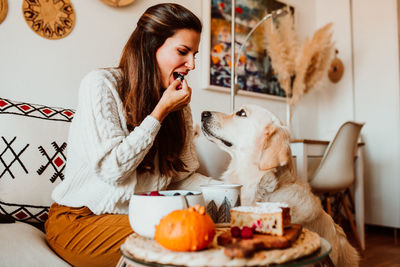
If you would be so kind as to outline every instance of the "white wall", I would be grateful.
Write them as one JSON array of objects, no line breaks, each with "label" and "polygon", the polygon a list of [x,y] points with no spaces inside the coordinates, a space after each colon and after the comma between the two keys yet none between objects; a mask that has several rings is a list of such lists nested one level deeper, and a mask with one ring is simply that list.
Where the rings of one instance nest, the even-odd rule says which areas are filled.
[{"label": "white wall", "polygon": [[117,65],[124,45],[134,28],[139,17],[149,6],[162,2],[176,2],[186,6],[199,16],[201,12],[200,1],[183,0],[175,1],[136,0],[134,4],[124,8],[115,8],[105,5],[99,0],[71,1],[75,9],[76,19],[75,27],[67,37],[59,40],[47,40],[34,33],[27,25],[22,14],[22,1],[13,1],[8,1],[9,9],[7,17],[0,26],[0,93],[2,97],[53,105],[75,107],[77,103],[77,93],[82,77],[92,69]]},{"label": "white wall", "polygon": [[399,140],[400,132],[399,61],[398,0],[379,1],[369,0],[342,0],[332,1],[324,0],[316,2],[316,23],[318,27],[329,21],[334,21],[334,38],[339,52],[339,56],[343,61],[345,68],[344,76],[340,82],[318,93],[313,101],[318,101],[318,131],[317,136],[322,137],[332,135],[340,124],[347,120],[354,120],[365,123],[361,133],[366,144],[364,148],[365,162],[365,223],[395,227],[400,227],[400,196],[398,192],[400,188],[400,167],[398,163],[400,159],[400,144]]},{"label": "white wall", "polygon": [[353,0],[354,42],[354,61],[355,65],[354,72],[355,109],[356,119],[366,122],[362,132],[366,145],[365,149],[366,155],[365,170],[366,190],[367,194],[366,203],[366,222],[373,224],[400,227],[400,198],[399,194],[400,184],[400,146],[399,139],[400,135],[399,88],[399,52],[397,0],[375,1]]},{"label": "white wall", "polygon": [[326,87],[316,92],[315,96],[318,108],[318,137],[332,136],[337,130],[342,123],[348,120],[354,120],[353,104],[354,100],[353,95],[352,52],[351,33],[351,22],[350,5],[349,0],[342,0],[330,1],[324,0],[322,1],[317,1],[317,10],[316,15],[317,27],[321,27],[330,22],[334,22],[333,29],[333,39],[335,43],[335,47],[339,52],[337,56],[341,59],[345,67],[344,73],[342,78],[339,82],[335,84],[328,82]]}]

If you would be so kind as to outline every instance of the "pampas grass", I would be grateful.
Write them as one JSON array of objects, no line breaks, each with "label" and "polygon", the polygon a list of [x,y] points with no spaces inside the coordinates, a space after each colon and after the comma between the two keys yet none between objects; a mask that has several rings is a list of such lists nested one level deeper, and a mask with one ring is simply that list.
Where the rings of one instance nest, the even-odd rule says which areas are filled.
[{"label": "pampas grass", "polygon": [[318,87],[324,75],[326,75],[332,58],[334,47],[331,41],[332,36],[331,31],[332,24],[330,23],[316,31],[312,39],[313,40],[306,39],[302,46],[296,59],[295,70],[296,77],[293,84],[293,93],[292,97],[289,101],[292,106],[296,105],[299,101],[301,97],[312,89]]},{"label": "pampas grass", "polygon": [[[266,48],[275,72],[282,88],[285,92],[287,97],[287,103],[294,107],[306,93],[315,88],[320,87],[320,83],[326,79],[321,79],[327,74],[334,51],[334,45],[332,41],[332,32],[331,34],[332,23],[328,24],[316,31],[311,40],[307,38],[302,44],[300,44],[293,20],[293,16],[289,15],[285,15],[278,20],[278,23],[271,22],[265,23],[264,29],[266,38]],[[289,10],[288,14],[291,14]]]},{"label": "pampas grass", "polygon": [[[293,59],[297,56],[299,48],[299,42],[295,27],[294,21],[293,20],[293,16],[287,15],[282,17],[278,22],[278,31],[280,34],[281,40],[282,46],[283,44],[284,55],[288,72],[290,75],[290,83],[288,84],[289,88],[291,87],[292,79],[296,72],[295,67],[295,62]],[[287,14],[291,14],[290,8],[286,8]],[[290,89],[285,90],[289,91]],[[291,91],[289,95],[290,97]]]},{"label": "pampas grass", "polygon": [[270,57],[275,72],[282,88],[285,91],[286,95],[290,97],[292,93],[291,86],[291,82],[292,78],[295,73],[295,61],[292,59],[296,56],[298,48],[298,41],[297,36],[295,33],[294,25],[292,16],[283,16],[282,21],[279,21],[279,29],[272,20],[268,20],[264,25],[265,36],[267,36],[266,43],[267,52]]}]

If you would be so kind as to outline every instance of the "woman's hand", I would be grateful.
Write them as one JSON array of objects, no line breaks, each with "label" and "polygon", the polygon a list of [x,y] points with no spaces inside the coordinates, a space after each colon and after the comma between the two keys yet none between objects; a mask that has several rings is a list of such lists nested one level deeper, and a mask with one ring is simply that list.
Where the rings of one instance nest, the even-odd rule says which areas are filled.
[{"label": "woman's hand", "polygon": [[[164,92],[161,98],[155,108],[151,114],[152,116],[161,122],[169,113],[183,108],[190,103],[192,90],[187,84],[186,80],[181,81],[177,78]],[[182,88],[178,90],[179,84],[182,84]]]}]

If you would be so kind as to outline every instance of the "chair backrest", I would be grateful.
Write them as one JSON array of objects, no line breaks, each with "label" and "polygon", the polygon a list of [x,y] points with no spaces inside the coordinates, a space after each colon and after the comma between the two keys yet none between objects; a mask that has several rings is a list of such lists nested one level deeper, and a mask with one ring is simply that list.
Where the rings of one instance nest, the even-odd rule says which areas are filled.
[{"label": "chair backrest", "polygon": [[317,169],[311,178],[309,182],[313,191],[320,192],[336,192],[345,189],[353,183],[355,177],[354,168],[354,163],[357,147],[358,139],[361,129],[364,124],[348,121],[341,125],[334,138],[330,143]]}]

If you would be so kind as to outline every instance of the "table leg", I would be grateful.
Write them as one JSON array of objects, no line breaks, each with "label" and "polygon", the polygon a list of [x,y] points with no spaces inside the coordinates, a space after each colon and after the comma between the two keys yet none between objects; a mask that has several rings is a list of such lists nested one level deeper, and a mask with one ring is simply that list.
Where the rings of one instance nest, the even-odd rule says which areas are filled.
[{"label": "table leg", "polygon": [[144,267],[146,266],[132,261],[131,261],[123,256],[120,257],[122,258],[120,258],[118,263],[117,263],[116,267]]},{"label": "table leg", "polygon": [[355,213],[355,218],[357,231],[359,235],[361,244],[362,250],[365,250],[365,229],[364,222],[365,218],[364,209],[364,168],[363,164],[364,160],[363,158],[362,147],[359,147],[357,151],[357,158],[355,164],[355,176],[356,176],[354,188]]},{"label": "table leg", "polygon": [[290,145],[292,146],[291,147],[294,157],[295,155],[296,167],[296,172],[298,176],[299,179],[305,182],[309,181],[308,180],[307,174],[308,170],[307,161],[307,149],[305,144],[303,143],[294,143]]}]

